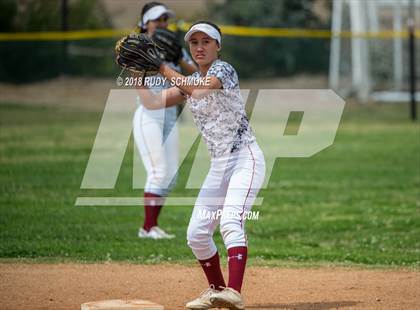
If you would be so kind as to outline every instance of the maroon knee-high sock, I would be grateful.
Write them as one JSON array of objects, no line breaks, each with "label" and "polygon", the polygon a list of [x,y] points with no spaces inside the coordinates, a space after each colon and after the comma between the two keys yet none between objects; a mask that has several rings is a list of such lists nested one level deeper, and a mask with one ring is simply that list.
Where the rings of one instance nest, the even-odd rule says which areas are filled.
[{"label": "maroon knee-high sock", "polygon": [[234,247],[229,249],[228,250],[228,258],[229,276],[228,287],[232,288],[241,293],[241,289],[244,276],[247,258],[247,247]]},{"label": "maroon knee-high sock", "polygon": [[208,259],[203,260],[199,260],[200,263],[207,278],[210,287],[212,284],[216,290],[221,290],[220,287],[225,287],[226,285],[221,271],[220,264],[219,254],[217,252],[214,256]]},{"label": "maroon knee-high sock", "polygon": [[157,222],[160,211],[162,207],[161,203],[162,203],[161,199],[162,200],[161,196],[152,193],[146,192],[144,194],[144,205],[145,215],[143,228],[147,231],[149,231],[153,226],[157,226],[159,222]]}]

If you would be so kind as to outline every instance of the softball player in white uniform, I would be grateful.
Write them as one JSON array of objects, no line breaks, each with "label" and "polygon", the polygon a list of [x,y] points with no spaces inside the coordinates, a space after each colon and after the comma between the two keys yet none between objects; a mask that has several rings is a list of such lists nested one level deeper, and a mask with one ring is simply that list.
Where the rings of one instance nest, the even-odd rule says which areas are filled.
[{"label": "softball player in white uniform", "polygon": [[[196,124],[206,143],[211,156],[211,167],[198,196],[190,221],[187,234],[188,244],[199,261],[210,285],[199,297],[185,305],[190,309],[206,309],[215,308],[244,309],[243,301],[240,293],[247,259],[247,241],[243,217],[244,213],[250,210],[265,177],[265,162],[263,154],[255,140],[246,115],[244,102],[240,94],[237,74],[233,67],[227,63],[218,59],[218,52],[221,48],[221,33],[219,28],[211,22],[201,22],[194,23],[185,36],[185,41],[189,44],[191,56],[199,66],[199,71],[186,78],[163,63],[159,69],[160,73],[169,79],[175,78],[186,82],[165,90],[158,96],[146,90],[148,98],[145,106],[155,109],[172,106],[186,98]],[[212,237],[218,223],[228,254],[229,280],[226,286],[220,267],[218,251]],[[207,77],[206,86],[195,86],[187,81],[201,81]],[[214,214],[217,210],[222,210],[222,217],[205,216],[210,213]]]},{"label": "softball player in white uniform", "polygon": [[[135,113],[133,123],[133,133],[136,144],[147,173],[147,180],[145,185],[144,194],[145,201],[144,206],[145,213],[143,226],[139,229],[138,236],[141,238],[164,239],[173,238],[175,235],[168,234],[158,226],[158,218],[165,198],[175,183],[178,164],[178,134],[176,126],[177,110],[176,106],[156,111],[149,110],[141,104],[141,99],[139,96],[138,100],[139,106]],[[167,28],[168,24],[168,18],[174,16],[174,13],[165,6],[157,2],[150,2],[143,6],[139,26],[141,32],[146,32],[150,37],[157,28]],[[180,72],[182,69],[189,73],[195,72],[197,70],[187,52],[183,49],[183,54],[179,64],[167,63],[172,69]],[[146,83],[151,82],[155,82],[152,87],[153,91],[157,92],[170,87],[169,82],[163,83],[163,77],[159,75],[150,79],[146,78]],[[172,131],[171,135],[168,134]]]}]

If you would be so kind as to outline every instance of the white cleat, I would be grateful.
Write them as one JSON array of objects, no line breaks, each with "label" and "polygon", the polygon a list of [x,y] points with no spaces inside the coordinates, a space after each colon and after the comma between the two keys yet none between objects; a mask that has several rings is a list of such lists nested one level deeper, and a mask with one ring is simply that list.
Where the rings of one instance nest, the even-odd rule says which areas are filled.
[{"label": "white cleat", "polygon": [[240,293],[235,290],[231,288],[227,287],[228,288],[225,288],[221,291],[217,292],[210,297],[211,304],[215,307],[220,308],[227,308],[233,310],[241,310],[245,309],[244,305],[243,300]]},{"label": "white cleat", "polygon": [[153,226],[149,231],[149,235],[152,235],[152,238],[155,239],[171,239],[175,238],[175,235],[173,234],[169,234],[164,231],[164,230],[157,226]]},{"label": "white cleat", "polygon": [[138,232],[138,237],[141,238],[149,238],[148,233],[148,231],[144,230],[146,229],[140,228]]},{"label": "white cleat", "polygon": [[186,308],[193,310],[205,310],[210,309],[215,307],[211,303],[210,299],[214,294],[220,292],[216,290],[215,290],[213,285],[202,292],[201,292],[201,293],[198,298],[194,299],[196,300],[191,301],[186,304]]},{"label": "white cleat", "polygon": [[175,238],[175,235],[166,233],[166,232],[157,226],[153,226],[149,231],[147,231],[141,227],[138,232],[138,237],[141,238],[147,238],[156,240],[159,239],[171,239]]}]

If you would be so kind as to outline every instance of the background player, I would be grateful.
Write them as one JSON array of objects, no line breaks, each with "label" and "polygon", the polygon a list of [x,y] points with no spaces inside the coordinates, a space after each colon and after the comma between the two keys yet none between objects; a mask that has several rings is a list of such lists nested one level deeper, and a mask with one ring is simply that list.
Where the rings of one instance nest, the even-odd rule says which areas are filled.
[{"label": "background player", "polygon": [[[244,102],[240,93],[237,73],[231,65],[218,59],[218,53],[221,49],[221,32],[217,26],[209,22],[198,22],[191,27],[185,36],[185,41],[189,43],[190,53],[200,69],[192,75],[193,79],[209,78],[209,83],[205,86],[193,86],[193,82],[166,89],[159,96],[147,90],[140,90],[145,99],[144,104],[152,110],[176,105],[186,99],[193,115],[193,119],[207,144],[211,157],[211,166],[197,199],[190,221],[187,234],[188,244],[199,261],[207,278],[210,287],[197,298],[186,305],[190,309],[206,309],[218,307],[233,309],[244,309],[244,304],[240,293],[247,259],[247,241],[243,217],[244,213],[250,210],[265,177],[265,160],[252,132],[246,115]],[[222,236],[228,252],[229,280],[227,288],[221,271],[218,251],[212,237],[219,222]],[[159,72],[168,79],[188,79],[172,69],[168,65],[159,63]],[[203,216],[203,213],[211,213],[219,210],[223,210],[223,216],[214,218]]]},{"label": "background player", "polygon": [[[164,203],[164,199],[168,194],[175,183],[178,164],[178,134],[176,126],[177,112],[177,107],[171,107],[158,111],[150,111],[141,104],[141,98],[139,98],[139,106],[136,111],[133,122],[133,128],[134,138],[147,174],[147,178],[144,191],[144,221],[143,226],[139,228],[138,235],[141,238],[148,238],[157,239],[172,238],[176,236],[167,233],[158,226],[158,218]],[[157,29],[166,29],[168,26],[168,19],[175,16],[174,12],[170,10],[164,5],[158,2],[151,2],[144,5],[141,12],[141,18],[139,24],[140,31],[152,37]],[[168,66],[177,71],[183,70],[190,74],[198,70],[184,48],[178,58],[172,62],[167,62]],[[153,91],[158,91],[169,87],[169,83],[160,83],[153,77],[155,85],[151,87]],[[162,76],[158,75],[161,80]]]}]

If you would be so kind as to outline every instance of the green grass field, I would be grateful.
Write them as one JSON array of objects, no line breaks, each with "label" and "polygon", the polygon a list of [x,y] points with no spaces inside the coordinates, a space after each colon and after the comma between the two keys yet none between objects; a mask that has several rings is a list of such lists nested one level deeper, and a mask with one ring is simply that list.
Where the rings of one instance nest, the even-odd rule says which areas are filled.
[{"label": "green grass field", "polygon": [[[419,159],[420,151],[419,125],[409,121],[406,105],[387,105],[347,106],[334,145],[313,157],[304,159],[294,158],[277,160],[268,188],[262,191],[263,205],[254,209],[260,211],[260,220],[247,223],[251,263],[268,264],[321,264],[325,263],[397,266],[420,266],[420,215],[419,211],[420,165]],[[90,192],[81,190],[80,185],[101,117],[101,112],[89,112],[65,108],[2,103],[0,107],[0,135],[1,139],[0,158],[1,184],[0,193],[0,259],[34,259],[38,261],[127,261],[139,263],[170,262],[193,262],[193,256],[186,243],[185,235],[192,207],[166,207],[159,223],[178,236],[174,241],[139,240],[136,235],[138,227],[142,220],[142,207],[74,207],[75,199]],[[101,191],[101,195],[141,196],[143,191],[131,189],[131,153],[129,149],[115,191]],[[194,195],[197,191],[183,189],[182,177],[173,195]],[[217,234],[216,238],[223,257],[221,237]]]}]

